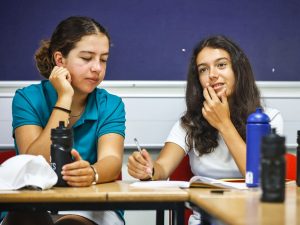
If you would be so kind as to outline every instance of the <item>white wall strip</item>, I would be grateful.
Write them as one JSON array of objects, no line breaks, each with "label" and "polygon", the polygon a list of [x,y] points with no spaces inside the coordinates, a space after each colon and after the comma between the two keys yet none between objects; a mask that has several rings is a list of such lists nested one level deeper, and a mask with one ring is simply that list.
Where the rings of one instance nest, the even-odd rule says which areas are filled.
[{"label": "white wall strip", "polygon": [[[147,97],[153,98],[167,97],[171,98],[184,97],[185,93],[185,89],[186,83],[185,81],[103,81],[99,87],[102,87],[113,93],[122,97],[135,97],[133,98],[140,97],[142,98]],[[257,84],[261,92],[263,98],[300,98],[300,81],[293,81],[289,82],[283,81],[258,81]],[[25,87],[31,84],[38,83],[41,81],[0,81],[0,97],[12,97],[15,91],[19,88]]]},{"label": "white wall strip", "polygon": [[[144,147],[159,148],[163,145],[172,126],[180,117],[185,110],[185,91],[186,81],[104,81],[100,86],[112,93],[122,97],[126,108],[126,133],[125,146],[128,148],[134,148],[133,138],[137,136]],[[262,97],[266,105],[280,110],[284,119],[284,134],[286,137],[286,143],[288,148],[295,148],[296,144],[296,133],[300,128],[300,82],[276,82],[257,82],[262,94]],[[0,148],[5,148],[13,145],[13,140],[11,136],[11,102],[16,90],[35,83],[39,83],[41,81],[0,81],[0,106],[2,110],[0,116],[0,126],[2,129],[0,133]]]}]

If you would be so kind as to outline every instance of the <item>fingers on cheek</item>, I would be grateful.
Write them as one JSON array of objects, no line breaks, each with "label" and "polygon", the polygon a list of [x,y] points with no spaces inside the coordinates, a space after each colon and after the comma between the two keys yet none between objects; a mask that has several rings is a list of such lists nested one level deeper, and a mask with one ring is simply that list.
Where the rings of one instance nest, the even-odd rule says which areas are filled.
[{"label": "fingers on cheek", "polygon": [[203,95],[205,99],[207,99],[208,93],[206,87],[203,91]]},{"label": "fingers on cheek", "polygon": [[206,112],[204,106],[202,109],[202,114],[205,118],[206,116]]},{"label": "fingers on cheek", "polygon": [[210,107],[207,102],[203,102],[205,103],[203,104],[205,112],[207,112],[207,113],[211,111]]}]

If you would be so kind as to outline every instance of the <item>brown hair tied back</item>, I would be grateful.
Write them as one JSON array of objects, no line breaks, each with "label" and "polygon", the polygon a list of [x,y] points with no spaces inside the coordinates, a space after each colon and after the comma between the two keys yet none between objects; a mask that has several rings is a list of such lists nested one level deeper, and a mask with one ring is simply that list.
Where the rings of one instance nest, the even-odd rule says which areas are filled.
[{"label": "brown hair tied back", "polygon": [[40,48],[36,51],[35,55],[36,65],[39,71],[45,78],[49,78],[51,72],[55,65],[53,54],[57,51],[61,52],[64,57],[67,57],[69,53],[84,36],[98,34],[102,34],[106,36],[110,40],[109,36],[105,28],[92,18],[79,16],[72,16],[60,22],[55,29],[52,35],[50,40],[45,40],[41,41]]},{"label": "brown hair tied back", "polygon": [[40,48],[36,51],[34,56],[36,63],[36,65],[41,75],[42,75],[47,78],[48,78],[55,64],[53,60],[51,55],[50,57],[49,51],[50,41],[48,40],[42,40],[40,43]]}]

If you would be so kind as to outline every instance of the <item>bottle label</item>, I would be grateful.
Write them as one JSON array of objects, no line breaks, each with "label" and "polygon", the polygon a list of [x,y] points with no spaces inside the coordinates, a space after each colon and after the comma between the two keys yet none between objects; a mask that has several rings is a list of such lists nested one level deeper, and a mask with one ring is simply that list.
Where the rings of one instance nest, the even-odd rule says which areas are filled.
[{"label": "bottle label", "polygon": [[253,173],[250,171],[249,170],[246,174],[246,183],[251,184],[253,184],[254,180],[253,182]]},{"label": "bottle label", "polygon": [[50,163],[53,170],[56,171],[56,164],[57,163],[54,162]]}]

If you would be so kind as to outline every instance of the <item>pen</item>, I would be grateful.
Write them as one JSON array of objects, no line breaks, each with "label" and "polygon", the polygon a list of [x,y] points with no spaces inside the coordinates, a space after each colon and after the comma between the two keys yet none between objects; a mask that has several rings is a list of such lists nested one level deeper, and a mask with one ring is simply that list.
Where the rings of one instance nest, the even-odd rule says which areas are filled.
[{"label": "pen", "polygon": [[[140,145],[137,139],[138,138],[134,138],[134,141],[137,147],[137,148],[141,155],[142,155],[142,150]],[[152,179],[153,177],[152,178],[152,173],[149,173],[150,178]]]},{"label": "pen", "polygon": [[134,138],[134,141],[137,147],[138,151],[142,154],[142,150],[137,139],[138,138]]}]

